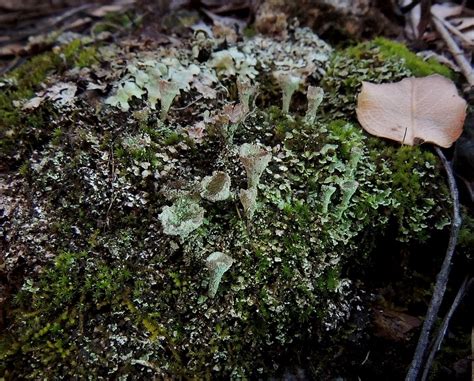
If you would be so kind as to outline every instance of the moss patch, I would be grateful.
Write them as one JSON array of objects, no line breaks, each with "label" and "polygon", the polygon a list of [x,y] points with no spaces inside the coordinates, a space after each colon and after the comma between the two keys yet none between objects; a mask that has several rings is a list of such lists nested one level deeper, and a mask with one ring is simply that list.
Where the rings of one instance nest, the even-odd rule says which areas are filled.
[{"label": "moss patch", "polygon": [[96,47],[85,47],[80,40],[75,40],[53,52],[47,52],[29,59],[19,67],[9,73],[1,79],[4,85],[0,94],[0,159],[3,165],[11,165],[24,159],[27,152],[44,143],[50,135],[51,131],[48,125],[48,121],[54,118],[55,110],[47,105],[32,112],[21,111],[21,107],[14,103],[27,100],[33,97],[40,84],[46,80],[49,75],[54,74],[60,75],[69,68],[76,67],[83,68],[99,62]]}]

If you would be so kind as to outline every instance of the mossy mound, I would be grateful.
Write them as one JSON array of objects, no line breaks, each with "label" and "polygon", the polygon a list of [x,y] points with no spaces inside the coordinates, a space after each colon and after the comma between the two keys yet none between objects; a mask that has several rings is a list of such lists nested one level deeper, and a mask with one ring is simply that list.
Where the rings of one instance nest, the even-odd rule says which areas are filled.
[{"label": "mossy mound", "polygon": [[[52,107],[45,107],[29,112],[21,112],[21,102],[33,97],[36,91],[42,90],[40,85],[54,75],[60,76],[68,69],[72,68],[81,69],[98,62],[98,53],[96,47],[86,47],[81,40],[77,39],[60,47],[53,52],[48,52],[34,57],[0,79],[0,163],[0,167],[3,171],[10,167],[17,167],[32,154],[34,149],[46,143],[51,138],[52,130],[46,126],[55,119],[57,110]],[[76,81],[79,76],[77,71]],[[58,79],[53,77],[53,82]]]},{"label": "mossy mound", "polygon": [[[219,39],[197,37],[189,46],[134,53],[117,51],[107,65],[116,81],[108,100],[119,107],[106,106],[103,99],[79,96],[73,105],[51,105],[62,112],[53,115],[55,131],[47,144],[37,147],[19,174],[12,175],[8,196],[17,206],[6,213],[6,272],[22,274],[21,288],[13,290],[9,302],[8,329],[1,337],[2,370],[7,379],[44,378],[141,379],[145,377],[221,378],[264,377],[281,371],[286,362],[305,363],[304,350],[315,343],[337,341],[338,333],[355,309],[365,310],[363,290],[345,271],[350,263],[366,264],[385,235],[401,242],[422,242],[449,223],[449,194],[436,157],[423,147],[402,147],[366,136],[349,111],[359,80],[394,80],[410,73],[403,60],[391,62],[388,70],[365,70],[359,79],[359,61],[346,62],[347,77],[352,78],[344,93],[337,90],[342,72],[333,70],[335,61],[340,69],[347,52],[334,52],[307,29],[295,29],[283,43],[257,36],[223,50]],[[290,116],[280,112],[277,82],[271,79],[274,70],[288,70],[308,83],[323,81],[327,94],[316,122],[310,124],[304,119],[305,101],[303,85],[294,94]],[[272,155],[257,184],[249,182],[238,149],[247,142]],[[213,202],[201,197],[203,179],[220,170],[230,177],[230,197]],[[232,257],[232,266],[224,273],[214,298],[208,296],[210,276],[205,260],[216,251]],[[239,96],[242,75],[259,84],[259,94],[248,106]],[[257,196],[254,215],[246,214],[238,196],[241,190],[251,190]],[[200,50],[211,46],[214,54],[199,63]],[[167,94],[172,94],[172,106],[164,112],[156,107],[168,103]],[[315,375],[329,370],[314,366]],[[172,220],[173,228],[162,226]]]}]

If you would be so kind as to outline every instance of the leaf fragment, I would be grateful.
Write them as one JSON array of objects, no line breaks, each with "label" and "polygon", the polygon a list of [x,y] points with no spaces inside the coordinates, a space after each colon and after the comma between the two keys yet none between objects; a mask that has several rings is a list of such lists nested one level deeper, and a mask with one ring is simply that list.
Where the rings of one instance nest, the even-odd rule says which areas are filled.
[{"label": "leaf fragment", "polygon": [[371,134],[400,142],[409,145],[413,145],[424,142],[430,142],[446,148],[451,146],[461,135],[466,114],[466,101],[459,95],[453,82],[442,76],[436,74],[421,78],[406,78],[399,82],[394,83],[378,84],[363,82],[362,89],[358,97],[358,102],[356,111],[358,120],[364,129]]}]

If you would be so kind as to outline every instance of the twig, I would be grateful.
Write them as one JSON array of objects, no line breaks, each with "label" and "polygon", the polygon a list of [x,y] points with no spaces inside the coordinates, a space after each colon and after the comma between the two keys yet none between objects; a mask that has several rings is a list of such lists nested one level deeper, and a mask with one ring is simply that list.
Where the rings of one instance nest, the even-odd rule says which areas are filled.
[{"label": "twig", "polygon": [[446,254],[441,267],[440,271],[437,276],[433,293],[422,328],[413,359],[405,379],[407,381],[416,381],[425,358],[429,337],[434,324],[445,292],[450,270],[451,263],[459,234],[460,227],[462,222],[460,212],[458,191],[453,172],[450,164],[439,147],[434,147],[446,171],[448,180],[449,187],[453,203],[453,213],[450,236]]},{"label": "twig", "polygon": [[432,342],[431,346],[431,350],[427,359],[421,379],[423,381],[427,379],[430,370],[434,359],[436,354],[440,348],[444,338],[451,319],[455,311],[472,283],[472,278],[468,283],[468,277],[466,277],[460,287],[453,302],[440,327],[438,330],[436,337]]},{"label": "twig", "polygon": [[19,63],[22,59],[21,57],[17,56],[8,64],[8,65],[3,68],[0,69],[0,75],[3,75],[14,69]]},{"label": "twig", "polygon": [[449,21],[438,18],[449,31],[460,38],[465,44],[471,47],[472,47],[473,43],[472,41],[465,37],[463,33],[457,28],[450,23]]},{"label": "twig", "polygon": [[462,72],[471,86],[474,86],[474,74],[471,65],[466,58],[463,51],[461,50],[452,37],[449,32],[443,24],[443,22],[431,11],[432,19],[433,23],[436,29],[441,36],[445,42],[453,57],[459,66]]},{"label": "twig", "polygon": [[471,332],[471,366],[472,380],[474,380],[474,325]]},{"label": "twig", "polygon": [[10,42],[18,41],[30,36],[37,35],[46,31],[47,30],[52,28],[58,24],[64,22],[68,19],[77,14],[92,7],[94,4],[85,4],[68,9],[59,15],[47,19],[40,25],[33,28],[27,28],[11,34],[10,38]]},{"label": "twig", "polygon": [[171,107],[171,110],[175,111],[179,111],[184,110],[194,104],[199,101],[203,98],[203,96],[199,96],[198,98],[192,101],[186,105],[182,107]]}]

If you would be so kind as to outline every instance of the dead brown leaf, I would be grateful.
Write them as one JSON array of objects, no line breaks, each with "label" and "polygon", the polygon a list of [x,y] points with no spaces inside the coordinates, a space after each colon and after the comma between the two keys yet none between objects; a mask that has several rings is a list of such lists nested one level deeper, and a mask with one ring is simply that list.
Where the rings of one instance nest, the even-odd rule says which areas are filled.
[{"label": "dead brown leaf", "polygon": [[409,339],[412,331],[421,325],[421,320],[418,318],[399,311],[386,308],[374,308],[374,324],[376,336],[382,337],[392,341],[405,341]]},{"label": "dead brown leaf", "polygon": [[371,134],[393,140],[410,145],[418,144],[424,142],[430,142],[446,148],[451,146],[461,135],[466,114],[466,101],[458,95],[457,90],[453,82],[446,78],[439,75],[433,75],[423,78],[407,78],[395,83],[377,84],[363,82],[362,90],[358,97],[357,114],[358,119],[364,129]]}]

